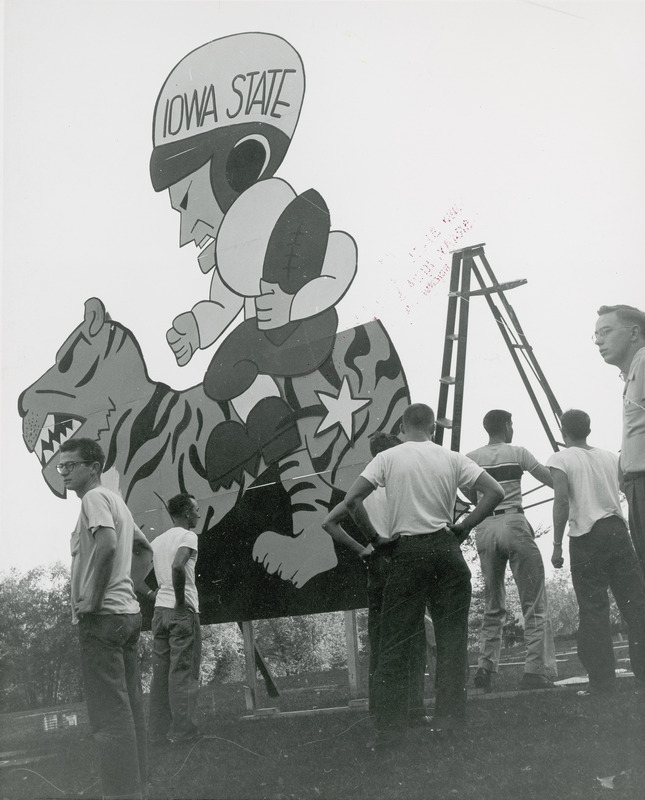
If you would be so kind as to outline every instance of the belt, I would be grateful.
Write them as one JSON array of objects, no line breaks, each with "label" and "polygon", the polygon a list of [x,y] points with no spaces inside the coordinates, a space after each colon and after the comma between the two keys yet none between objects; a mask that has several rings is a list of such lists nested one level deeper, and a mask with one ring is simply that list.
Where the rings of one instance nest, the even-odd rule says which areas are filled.
[{"label": "belt", "polygon": [[512,507],[510,508],[501,509],[497,510],[494,510],[492,515],[497,516],[510,513],[517,513],[524,514],[524,510],[520,507]]},{"label": "belt", "polygon": [[626,480],[636,480],[640,478],[645,477],[645,471],[634,471],[632,472],[627,472],[623,473],[623,478]]},{"label": "belt", "polygon": [[408,534],[409,533],[400,534],[400,538],[410,539],[414,538],[415,539],[424,537],[433,536],[441,532],[448,532],[446,528],[442,528],[432,532]]}]

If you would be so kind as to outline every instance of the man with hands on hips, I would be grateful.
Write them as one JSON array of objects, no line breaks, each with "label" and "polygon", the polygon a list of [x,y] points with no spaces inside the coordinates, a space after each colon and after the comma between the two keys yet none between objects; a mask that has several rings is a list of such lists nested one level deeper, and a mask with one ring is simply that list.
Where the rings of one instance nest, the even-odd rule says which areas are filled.
[{"label": "man with hands on hips", "polygon": [[[379,537],[362,502],[379,486],[385,486],[390,536],[399,536],[392,548],[392,559],[383,601],[379,661],[375,677],[377,749],[402,744],[407,724],[407,667],[411,658],[415,632],[423,625],[424,612],[427,604],[434,622],[437,648],[435,717],[432,730],[435,734],[452,735],[465,727],[468,617],[471,593],[470,572],[459,547],[472,528],[488,515],[504,497],[503,488],[480,467],[464,456],[436,445],[432,440],[435,424],[433,410],[425,404],[413,404],[404,410],[401,429],[403,444],[381,453],[372,460],[347,493],[345,504],[367,538],[379,545]],[[473,488],[479,492],[481,498],[474,510],[461,522],[452,524],[457,491]]]}]

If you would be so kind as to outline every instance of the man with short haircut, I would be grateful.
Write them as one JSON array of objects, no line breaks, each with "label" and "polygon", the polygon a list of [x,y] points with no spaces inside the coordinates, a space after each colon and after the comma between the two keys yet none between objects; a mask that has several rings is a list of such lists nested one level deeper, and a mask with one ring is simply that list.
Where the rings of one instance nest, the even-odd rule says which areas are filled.
[{"label": "man with short haircut", "polygon": [[[432,731],[437,734],[452,735],[465,727],[468,617],[471,592],[470,573],[459,546],[473,527],[486,517],[503,498],[502,487],[472,461],[459,453],[443,449],[432,441],[435,424],[433,410],[425,404],[412,404],[404,411],[401,428],[402,444],[376,456],[349,490],[344,502],[364,534],[379,547],[379,536],[362,502],[378,487],[386,488],[389,535],[398,538],[392,548],[392,559],[383,600],[379,661],[375,678],[377,749],[403,743],[407,721],[407,666],[411,659],[416,632],[422,628],[425,606],[429,606],[435,629],[437,649],[435,717]],[[452,525],[457,490],[474,488],[482,495],[479,503],[464,521]]]},{"label": "man with short haircut", "polygon": [[524,635],[526,647],[524,670],[520,685],[521,689],[553,688],[552,678],[557,675],[554,641],[550,621],[548,617],[544,567],[541,554],[535,542],[535,534],[523,511],[521,485],[522,473],[528,471],[543,484],[553,485],[549,471],[525,448],[511,444],[513,437],[512,415],[508,411],[495,409],[484,415],[483,426],[489,437],[488,444],[466,454],[500,483],[506,496],[493,513],[476,528],[476,544],[484,580],[485,609],[480,644],[480,654],[474,685],[487,691],[491,688],[492,675],[498,671],[506,609],[505,571],[509,563],[518,590],[524,621]]},{"label": "man with short haircut", "polygon": [[147,790],[147,746],[137,647],[141,626],[141,614],[131,578],[132,557],[147,559],[151,554],[150,545],[136,525],[128,508],[119,496],[101,485],[101,477],[105,456],[97,442],[86,438],[72,438],[60,445],[58,468],[67,491],[74,491],[82,501],[80,515],[71,539],[71,593],[73,623],[78,624],[84,691],[91,728],[98,747],[103,798],[142,798]]},{"label": "man with short haircut", "polygon": [[174,526],[152,541],[154,570],[158,584],[152,625],[153,639],[153,675],[151,687],[149,725],[151,743],[166,741],[176,743],[196,741],[200,736],[197,720],[197,708],[201,655],[201,638],[198,595],[195,584],[195,565],[197,557],[198,537],[194,530],[200,517],[199,506],[193,496],[185,493],[173,497],[167,504]]},{"label": "man with short haircut", "polygon": [[552,473],[555,496],[553,510],[554,544],[552,562],[557,569],[563,567],[562,538],[568,521],[570,565],[573,584],[579,607],[578,656],[589,675],[588,690],[577,693],[583,696],[612,692],[615,685],[615,665],[610,623],[609,587],[628,626],[630,662],[635,676],[642,683],[645,679],[645,582],[625,524],[620,505],[617,475],[618,459],[613,453],[589,446],[586,441],[590,431],[590,417],[582,410],[568,410],[561,417],[562,434],[567,449],[552,455],[547,463]]},{"label": "man with short haircut", "polygon": [[[379,658],[381,618],[384,594],[390,563],[389,546],[392,541],[389,534],[386,489],[379,487],[363,501],[374,528],[378,531],[382,546],[376,548],[371,544],[364,546],[348,534],[340,524],[351,516],[344,502],[337,504],[324,519],[322,527],[337,542],[349,547],[365,560],[368,570],[367,590],[368,600],[368,618],[369,662],[368,695],[369,709],[372,715],[376,715],[375,677]],[[408,665],[409,684],[408,699],[408,725],[412,727],[426,723],[424,703],[425,641],[425,628],[420,628],[414,638],[413,656]],[[384,432],[376,432],[370,436],[370,449],[373,457],[384,451],[401,444],[401,440],[395,435]]]},{"label": "man with short haircut", "polygon": [[625,386],[623,393],[623,432],[620,459],[621,487],[627,498],[629,513],[629,527],[634,547],[645,575],[645,313],[634,307],[626,305],[601,306],[598,312],[594,340],[602,357],[607,363],[619,367]]}]

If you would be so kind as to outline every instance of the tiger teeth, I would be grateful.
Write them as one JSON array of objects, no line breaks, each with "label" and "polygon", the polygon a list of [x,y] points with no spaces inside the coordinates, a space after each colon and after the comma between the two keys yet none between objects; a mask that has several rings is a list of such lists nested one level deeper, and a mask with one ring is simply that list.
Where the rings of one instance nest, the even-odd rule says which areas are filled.
[{"label": "tiger teeth", "polygon": [[62,443],[72,437],[82,424],[79,420],[69,418],[64,420],[58,419],[52,414],[48,414],[42,427],[39,435],[39,439],[34,450],[42,466],[45,466],[57,453]]},{"label": "tiger teeth", "polygon": [[204,237],[197,245],[197,247],[201,250],[202,250],[206,247],[212,242],[214,241],[214,238],[207,234]]}]

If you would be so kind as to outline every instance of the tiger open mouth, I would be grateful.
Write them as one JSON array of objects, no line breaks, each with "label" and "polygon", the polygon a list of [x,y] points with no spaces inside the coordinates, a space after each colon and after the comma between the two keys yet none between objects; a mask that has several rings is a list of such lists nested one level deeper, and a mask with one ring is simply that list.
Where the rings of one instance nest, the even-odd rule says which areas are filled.
[{"label": "tiger open mouth", "polygon": [[199,243],[195,244],[200,250],[198,257],[198,261],[201,271],[206,274],[215,266],[216,260],[215,252],[216,244],[216,239],[207,234],[203,238]]},{"label": "tiger open mouth", "polygon": [[48,464],[58,451],[62,443],[72,437],[83,425],[85,418],[73,417],[68,414],[53,414],[49,413],[40,431],[38,442],[33,449],[43,468]]}]

